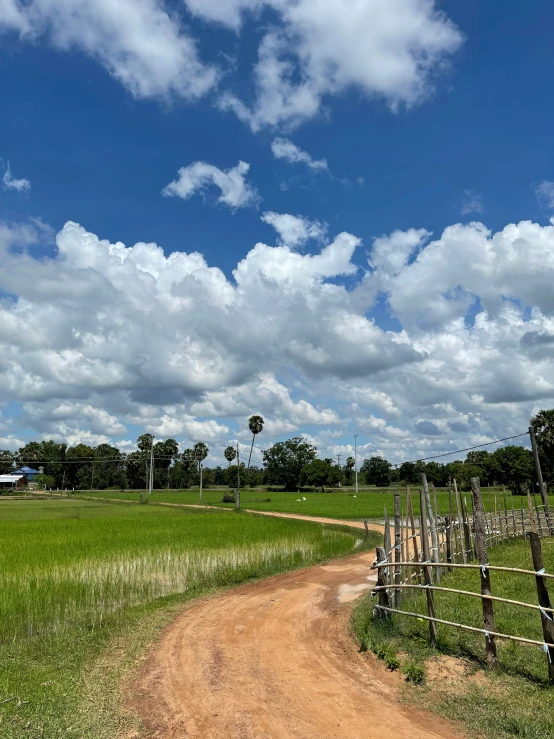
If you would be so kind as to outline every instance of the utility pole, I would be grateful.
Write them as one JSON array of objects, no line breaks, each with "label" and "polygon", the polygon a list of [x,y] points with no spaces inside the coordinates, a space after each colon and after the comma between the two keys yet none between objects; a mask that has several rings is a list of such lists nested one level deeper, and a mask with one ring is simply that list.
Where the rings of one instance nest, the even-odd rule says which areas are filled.
[{"label": "utility pole", "polygon": [[150,463],[148,481],[148,486],[147,501],[152,493],[153,483],[153,443],[154,439],[152,438],[151,450],[150,459]]},{"label": "utility pole", "polygon": [[355,482],[356,496],[358,493],[358,478],[357,457],[357,442],[358,434],[354,434],[355,444]]},{"label": "utility pole", "polygon": [[199,460],[198,465],[199,463],[199,474],[200,478],[199,482],[200,486],[200,502],[202,502],[203,481],[202,472],[203,471],[202,460]]},{"label": "utility pole", "polygon": [[236,509],[240,511],[240,465],[239,444],[238,440],[236,444],[237,452],[237,480],[236,503]]},{"label": "utility pole", "polygon": [[[342,454],[337,454],[337,462],[339,470],[339,474],[341,470],[340,462]],[[339,479],[338,486],[341,487],[340,473],[339,475]]]}]

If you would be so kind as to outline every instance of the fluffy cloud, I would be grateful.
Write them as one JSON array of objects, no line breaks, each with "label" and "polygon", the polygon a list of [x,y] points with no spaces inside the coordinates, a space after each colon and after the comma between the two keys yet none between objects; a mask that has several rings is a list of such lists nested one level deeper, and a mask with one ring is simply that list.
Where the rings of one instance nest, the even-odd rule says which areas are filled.
[{"label": "fluffy cloud", "polygon": [[259,198],[255,189],[247,184],[246,179],[250,167],[248,163],[241,161],[234,167],[227,170],[222,170],[215,166],[204,162],[199,161],[179,169],[177,179],[169,184],[163,189],[162,194],[166,196],[174,196],[187,199],[197,192],[203,192],[209,185],[213,185],[221,191],[218,201],[234,209],[256,204]]},{"label": "fluffy cloud", "polygon": [[227,3],[216,3],[212,0],[186,0],[196,13],[211,21],[218,21],[238,30],[244,12],[269,8],[280,18],[280,25],[272,25],[260,43],[254,74],[256,101],[249,107],[235,95],[228,93],[222,97],[221,106],[232,110],[255,130],[264,126],[295,125],[319,113],[324,97],[355,88],[369,96],[383,98],[394,111],[401,105],[413,106],[433,93],[433,76],[444,67],[448,59],[460,46],[463,40],[461,33],[432,0],[363,0],[347,4],[338,0],[232,0]]},{"label": "fluffy cloud", "polygon": [[[53,258],[34,259],[26,248],[48,233],[42,224],[0,227],[0,288],[14,296],[0,301],[0,403],[22,403],[20,423],[40,435],[75,440],[129,439],[129,425],[183,441],[207,440],[216,451],[235,438],[248,444],[247,417],[258,411],[268,420],[260,444],[268,444],[276,435],[309,432],[326,453],[347,453],[344,434],[359,433],[360,454],[384,453],[395,462],[474,444],[525,431],[532,412],[554,404],[554,227],[524,221],[492,234],[480,223],[451,225],[434,241],[425,229],[400,230],[376,239],[369,256],[372,268],[364,272],[354,263],[361,241],[351,234],[341,233],[314,254],[301,254],[286,246],[255,245],[237,265],[230,280],[199,253],[182,251],[167,255],[156,244],[138,243],[131,247],[102,240],[71,221],[56,236],[57,252]],[[387,331],[368,317],[378,297],[401,323],[401,330]],[[2,436],[20,435],[12,424]]]},{"label": "fluffy cloud", "polygon": [[81,51],[97,61],[137,98],[157,97],[167,99],[175,97],[196,100],[213,88],[217,80],[216,68],[202,62],[198,55],[195,42],[182,28],[175,13],[167,13],[161,0],[120,0],[115,4],[110,0],[31,0],[27,2],[4,0],[0,5],[0,31],[11,30],[19,33],[22,40],[35,43],[43,41],[62,51]]},{"label": "fluffy cloud", "polygon": [[288,139],[282,138],[275,138],[271,145],[272,152],[275,158],[284,160],[289,163],[294,164],[299,163],[304,164],[313,171],[323,171],[328,172],[328,165],[326,159],[316,160],[307,152],[303,150]]},{"label": "fluffy cloud", "polygon": [[279,243],[294,248],[302,247],[309,239],[321,240],[325,235],[327,230],[325,225],[318,221],[299,216],[294,216],[290,214],[279,214],[274,212],[268,211],[261,216],[261,220],[274,228],[279,235]]},{"label": "fluffy cloud", "polygon": [[31,189],[31,184],[29,180],[24,178],[17,178],[13,177],[10,166],[8,161],[2,180],[5,189],[12,189],[18,192],[27,192]]},{"label": "fluffy cloud", "polygon": [[[269,12],[271,21],[260,42],[253,72],[253,103],[249,106],[229,89],[218,96],[218,106],[233,111],[255,131],[265,126],[295,125],[318,114],[326,98],[353,89],[384,100],[393,111],[402,105],[413,106],[433,93],[433,81],[462,43],[462,34],[432,0],[362,0],[346,3],[336,0],[184,0],[191,16],[241,32],[243,16]],[[195,100],[216,89],[218,82],[229,77],[220,68],[201,59],[193,34],[175,7],[163,0],[104,0],[4,0],[0,4],[0,33],[17,32],[22,42],[44,43],[60,51],[80,51],[98,62],[136,98],[150,98]]]}]

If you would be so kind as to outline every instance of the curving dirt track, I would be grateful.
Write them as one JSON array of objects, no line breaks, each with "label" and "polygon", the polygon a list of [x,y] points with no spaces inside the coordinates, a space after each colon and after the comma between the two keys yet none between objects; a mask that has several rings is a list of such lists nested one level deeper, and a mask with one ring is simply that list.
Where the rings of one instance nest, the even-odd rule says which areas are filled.
[{"label": "curving dirt track", "polygon": [[460,736],[450,723],[398,703],[399,676],[390,675],[372,656],[360,654],[349,631],[350,602],[368,587],[373,576],[369,568],[375,553],[367,552],[352,557],[282,575],[194,602],[167,628],[145,662],[133,688],[133,708],[142,718],[147,738],[168,739],[408,739],[452,738]]}]

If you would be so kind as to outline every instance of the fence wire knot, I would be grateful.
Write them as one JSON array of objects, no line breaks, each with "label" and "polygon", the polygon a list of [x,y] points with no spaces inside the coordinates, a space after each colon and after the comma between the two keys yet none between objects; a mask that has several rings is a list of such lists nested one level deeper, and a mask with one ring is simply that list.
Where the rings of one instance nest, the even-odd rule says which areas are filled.
[{"label": "fence wire knot", "polygon": [[488,562],[487,564],[481,564],[480,567],[483,578],[484,577],[486,576],[486,571],[489,566]]},{"label": "fence wire knot", "polygon": [[487,630],[483,630],[484,635],[487,640],[490,640],[490,635],[488,631]]},{"label": "fence wire knot", "polygon": [[553,621],[553,620],[552,616],[547,613],[543,608],[542,606],[539,606],[540,611],[542,615],[546,618],[551,621]]},{"label": "fence wire knot", "polygon": [[545,573],[545,569],[544,567],[537,571],[535,571],[536,576],[537,575],[544,575]]},{"label": "fence wire knot", "polygon": [[542,648],[544,653],[546,653],[548,658],[549,664],[551,661],[551,656],[549,647],[547,643],[543,643],[543,647]]}]

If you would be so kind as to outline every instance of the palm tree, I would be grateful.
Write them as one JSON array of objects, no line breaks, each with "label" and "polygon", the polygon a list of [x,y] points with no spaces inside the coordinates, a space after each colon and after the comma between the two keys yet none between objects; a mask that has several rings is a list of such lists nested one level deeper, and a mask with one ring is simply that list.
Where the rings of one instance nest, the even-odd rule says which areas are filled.
[{"label": "palm tree", "polygon": [[194,459],[198,461],[199,475],[199,484],[200,500],[202,503],[202,492],[203,488],[202,481],[202,463],[204,459],[208,456],[209,452],[208,448],[206,444],[202,442],[199,442],[194,445],[193,450],[193,455]]},{"label": "palm tree", "polygon": [[249,457],[248,468],[249,470],[253,448],[256,435],[260,433],[263,429],[264,423],[264,418],[258,415],[252,415],[249,420],[249,428],[252,434],[253,434],[253,438]]},{"label": "palm tree", "polygon": [[228,462],[229,464],[229,469],[230,467],[232,462],[236,457],[236,451],[234,447],[233,446],[228,446],[225,450],[224,452],[224,456]]}]

